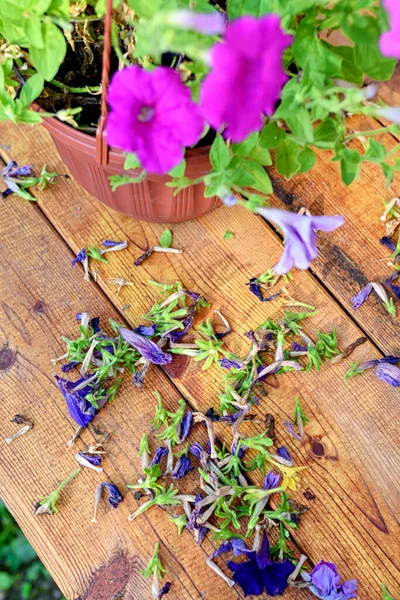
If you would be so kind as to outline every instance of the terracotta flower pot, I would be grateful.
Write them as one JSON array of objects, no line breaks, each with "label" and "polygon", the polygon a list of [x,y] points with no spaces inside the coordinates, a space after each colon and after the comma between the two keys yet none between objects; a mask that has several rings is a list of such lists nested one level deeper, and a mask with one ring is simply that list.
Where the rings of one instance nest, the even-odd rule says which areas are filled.
[{"label": "terracotta flower pot", "polygon": [[[221,201],[216,197],[204,198],[204,185],[198,184],[188,187],[174,196],[174,189],[165,185],[170,177],[149,174],[141,183],[124,185],[112,193],[108,177],[112,175],[127,175],[138,176],[140,171],[125,171],[123,167],[125,158],[120,150],[113,148],[109,150],[109,160],[106,166],[99,165],[96,161],[96,139],[54,118],[44,119],[44,126],[49,132],[59,153],[72,175],[81,186],[104,204],[124,214],[141,220],[153,222],[179,222],[195,218],[219,206]],[[186,151],[187,177],[196,178],[208,172],[211,168],[208,155],[209,147]]]}]

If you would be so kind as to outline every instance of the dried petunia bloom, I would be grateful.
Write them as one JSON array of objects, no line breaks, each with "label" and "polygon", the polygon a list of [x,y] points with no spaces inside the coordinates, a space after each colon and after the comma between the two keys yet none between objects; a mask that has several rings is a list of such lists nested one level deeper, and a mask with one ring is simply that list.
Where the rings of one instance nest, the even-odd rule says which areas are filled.
[{"label": "dried petunia bloom", "polygon": [[400,6],[398,0],[382,0],[383,7],[387,11],[389,19],[390,27],[389,31],[384,32],[380,37],[379,44],[380,49],[383,55],[387,57],[400,59]]},{"label": "dried petunia bloom", "polygon": [[104,487],[108,493],[108,501],[113,508],[117,508],[120,503],[123,499],[123,496],[119,490],[116,485],[108,482],[102,482],[98,484],[96,489],[95,496],[94,511],[92,519],[92,523],[97,523],[97,512],[103,489]]},{"label": "dried petunia bloom", "polygon": [[293,573],[295,567],[291,561],[287,559],[280,561],[272,561],[270,558],[270,549],[268,537],[264,530],[261,546],[258,551],[247,551],[246,553],[249,560],[239,564],[232,561],[228,561],[228,567],[234,572],[233,579],[243,590],[245,596],[252,595],[258,596],[264,593],[264,587],[268,595],[275,596],[283,594],[288,585],[287,580],[289,576]]},{"label": "dried petunia bloom", "polygon": [[309,590],[316,596],[322,600],[350,600],[357,597],[357,590],[358,584],[357,580],[351,580],[341,583],[341,577],[335,564],[321,561],[314,568],[310,573],[303,571],[301,575],[304,581],[310,584]]},{"label": "dried petunia bloom", "polygon": [[100,454],[96,454],[81,452],[76,454],[75,453],[75,458],[81,466],[89,468],[94,470],[100,474],[103,470],[100,466],[102,461],[102,457]]},{"label": "dried petunia bloom", "polygon": [[395,387],[400,387],[400,368],[393,364],[385,363],[381,363],[376,368],[376,374],[379,379]]},{"label": "dried petunia bloom", "polygon": [[228,25],[223,42],[215,44],[211,50],[211,71],[202,84],[200,95],[202,112],[207,122],[216,130],[225,125],[225,135],[234,142],[241,142],[251,133],[263,129],[263,115],[273,115],[276,103],[280,97],[281,91],[288,78],[283,69],[283,51],[291,45],[293,38],[282,31],[279,17],[275,15],[267,15],[260,18],[249,16],[243,16],[236,19]]},{"label": "dried petunia bloom", "polygon": [[80,250],[75,259],[73,259],[71,263],[73,267],[76,263],[82,263],[84,270],[84,280],[86,281],[90,281],[90,276],[88,266],[88,257],[85,249],[83,248],[84,249]]},{"label": "dried petunia bloom", "polygon": [[70,415],[79,426],[85,428],[98,412],[98,409],[86,399],[86,395],[93,393],[94,388],[89,386],[89,380],[84,377],[75,382],[64,379],[55,374],[54,376],[58,387],[62,393],[66,401],[68,410]]},{"label": "dried petunia bloom", "polygon": [[137,350],[146,359],[153,363],[162,365],[170,363],[172,360],[172,355],[163,352],[159,346],[147,338],[138,334],[133,331],[123,327],[119,327],[119,332],[123,338]]},{"label": "dried petunia bloom", "polygon": [[316,230],[330,232],[340,227],[344,224],[344,216],[314,216],[300,215],[289,211],[262,207],[256,210],[263,218],[274,223],[282,230],[285,240],[284,251],[279,261],[273,268],[274,272],[282,275],[287,273],[294,267],[303,270],[308,269],[312,260],[317,259],[318,252],[316,244]]},{"label": "dried petunia bloom", "polygon": [[11,442],[27,433],[33,426],[32,422],[27,420],[21,415],[15,415],[11,421],[13,423],[20,425],[25,425],[15,433],[4,439],[5,443],[10,444]]},{"label": "dried petunia bloom", "polygon": [[111,109],[107,120],[106,131],[108,144],[136,154],[144,169],[152,173],[164,174],[180,164],[184,156],[184,147],[196,144],[201,137],[204,127],[204,121],[197,105],[193,102],[190,89],[184,85],[177,71],[164,67],[157,67],[149,73],[135,64],[114,74],[110,84],[107,99]]}]

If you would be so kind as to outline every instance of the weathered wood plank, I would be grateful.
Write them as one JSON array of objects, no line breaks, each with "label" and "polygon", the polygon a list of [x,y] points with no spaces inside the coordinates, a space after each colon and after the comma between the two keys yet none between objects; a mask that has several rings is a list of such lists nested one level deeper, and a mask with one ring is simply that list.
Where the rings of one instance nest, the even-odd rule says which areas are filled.
[{"label": "weathered wood plank", "polygon": [[[289,441],[288,445],[298,464],[307,464],[308,468],[298,498],[304,501],[302,493],[308,486],[317,495],[299,533],[298,540],[313,560],[323,558],[338,561],[346,577],[361,574],[361,594],[374,600],[380,597],[378,586],[380,580],[387,581],[394,591],[400,587],[394,566],[397,529],[395,518],[396,502],[392,478],[398,478],[395,442],[396,391],[376,380],[372,372],[344,383],[343,376],[349,365],[342,364],[316,373],[290,375],[281,379],[281,389],[271,391],[261,410],[274,413],[278,420],[290,417],[295,395],[301,395],[303,404],[312,418],[305,444],[299,448]],[[139,315],[149,309],[156,293],[144,284],[150,278],[169,283],[179,278],[187,287],[200,291],[227,316],[235,331],[226,339],[229,350],[245,352],[249,344],[243,333],[251,327],[280,312],[276,305],[262,305],[250,295],[244,284],[252,276],[273,265],[279,255],[280,246],[275,235],[262,221],[241,208],[221,209],[197,221],[174,226],[175,245],[185,249],[181,256],[154,255],[139,268],[132,267],[133,258],[157,241],[163,227],[135,221],[103,208],[74,183],[74,181],[38,195],[40,207],[75,252],[86,245],[99,243],[103,238],[129,239],[131,248],[114,256],[108,265],[99,264],[99,284],[118,309],[128,302],[132,308],[124,314],[133,326],[140,322]],[[360,331],[309,273],[296,273],[290,291],[295,298],[316,305],[320,312],[306,326],[307,333],[320,329],[327,331],[338,328],[339,343],[343,347],[361,335]],[[13,157],[23,161],[47,162],[48,166],[62,172],[64,168],[49,146],[46,132],[27,129],[16,131],[11,125],[2,126],[10,150],[2,153],[5,158]],[[203,373],[195,363],[185,360],[170,374],[179,389],[195,405],[205,409],[214,403],[222,380],[217,370]],[[124,288],[119,297],[105,282],[109,276],[123,276],[136,283],[135,287]],[[362,360],[380,355],[371,344],[364,344],[353,357]],[[345,227],[334,234],[330,243],[344,244],[348,236]],[[235,239],[223,240],[225,230],[236,232]],[[280,431],[279,442],[288,440]]]},{"label": "weathered wood plank", "polygon": [[[196,547],[190,534],[186,532],[179,538],[166,513],[160,509],[151,510],[132,524],[126,519],[138,506],[125,484],[135,482],[141,471],[138,449],[143,431],[148,430],[155,403],[152,390],[159,389],[171,411],[180,396],[160,370],[152,370],[146,391],[139,394],[133,391],[127,376],[116,403],[103,409],[96,421],[97,426],[111,434],[102,475],[86,469],[62,493],[57,516],[33,517],[33,507],[39,496],[48,494],[78,466],[72,452],[66,453],[66,442],[74,431],[65,403],[54,383],[50,360],[64,351],[60,336],[76,333],[75,313],[83,309],[101,317],[103,324],[110,316],[119,317],[95,285],[82,286],[80,273],[70,271],[71,253],[35,205],[7,203],[2,206],[0,221],[0,288],[1,292],[0,335],[2,350],[0,354],[0,437],[1,441],[0,494],[68,599],[107,600],[122,595],[133,600],[151,600],[151,582],[139,574],[151,557],[156,540],[160,542],[162,561],[173,584],[170,597],[179,600],[199,599],[203,592],[210,598],[215,594],[232,599],[241,597],[238,590],[229,590],[224,582],[211,572],[205,562],[206,556],[214,549],[208,539],[201,548]],[[95,487],[99,481],[113,481],[127,495],[116,511],[104,503],[100,506],[97,525],[91,523]],[[14,414],[23,414],[34,422],[33,429],[9,445],[2,441],[17,429],[10,421]],[[88,429],[77,443],[75,451],[82,450],[95,440]],[[293,592],[293,598],[300,598],[299,593]]]}]

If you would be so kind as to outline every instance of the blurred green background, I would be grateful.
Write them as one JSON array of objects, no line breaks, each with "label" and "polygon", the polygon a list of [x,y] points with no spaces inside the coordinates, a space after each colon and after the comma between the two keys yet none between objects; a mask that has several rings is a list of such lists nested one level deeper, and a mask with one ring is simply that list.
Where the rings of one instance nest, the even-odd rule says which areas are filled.
[{"label": "blurred green background", "polygon": [[62,595],[20,529],[0,499],[0,600],[39,600],[63,599]]}]

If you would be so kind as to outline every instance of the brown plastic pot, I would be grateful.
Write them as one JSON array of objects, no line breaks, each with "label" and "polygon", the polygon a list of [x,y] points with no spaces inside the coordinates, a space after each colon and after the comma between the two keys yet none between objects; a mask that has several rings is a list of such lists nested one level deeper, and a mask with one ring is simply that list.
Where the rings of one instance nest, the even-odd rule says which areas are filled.
[{"label": "brown plastic pot", "polygon": [[[124,214],[144,221],[157,222],[178,222],[196,218],[219,206],[221,201],[216,197],[204,198],[204,184],[198,184],[188,187],[174,196],[174,189],[165,185],[171,177],[148,174],[141,183],[121,185],[116,191],[112,193],[108,177],[112,175],[124,175],[139,176],[139,171],[125,171],[123,167],[125,158],[119,149],[110,148],[108,154],[108,164],[103,166],[96,161],[96,138],[77,130],[55,118],[48,118],[43,121],[44,126],[49,132],[60,155],[75,179],[83,188],[107,206]],[[210,171],[209,147],[186,151],[187,173],[188,178],[196,178]]]}]

